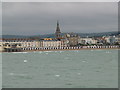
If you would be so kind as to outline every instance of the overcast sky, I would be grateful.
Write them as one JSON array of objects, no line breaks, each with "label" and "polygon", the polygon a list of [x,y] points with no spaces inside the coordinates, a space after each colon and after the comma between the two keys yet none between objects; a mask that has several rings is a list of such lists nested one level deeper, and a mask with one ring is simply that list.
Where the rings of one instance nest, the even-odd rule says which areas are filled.
[{"label": "overcast sky", "polygon": [[114,2],[102,2],[104,3],[99,2],[95,3],[96,2],[84,2],[74,3],[66,2],[68,3],[62,2],[55,3],[51,2],[50,3],[44,2],[46,3],[39,2],[33,3],[35,2],[22,2],[24,3],[16,2],[11,2],[5,3],[5,1],[2,5],[3,13],[3,22],[2,24],[3,28],[2,32],[3,34],[16,35],[34,35],[45,34],[54,33],[56,29],[56,21],[59,20],[61,32],[77,32],[81,33],[96,32],[100,32],[117,31],[118,29],[118,6],[116,1],[116,3]]},{"label": "overcast sky", "polygon": [[2,3],[0,3],[0,37],[1,39],[2,31]]}]

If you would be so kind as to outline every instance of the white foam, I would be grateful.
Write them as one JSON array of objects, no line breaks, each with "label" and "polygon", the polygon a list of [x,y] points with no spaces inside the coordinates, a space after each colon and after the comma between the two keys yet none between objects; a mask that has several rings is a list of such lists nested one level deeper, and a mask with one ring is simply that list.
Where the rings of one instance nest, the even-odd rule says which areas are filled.
[{"label": "white foam", "polygon": [[29,53],[27,52],[10,52],[15,54],[24,53]]},{"label": "white foam", "polygon": [[24,63],[28,62],[26,61],[28,60],[24,60]]},{"label": "white foam", "polygon": [[9,73],[9,75],[14,76],[12,75],[17,76],[26,76],[26,74],[21,74]]},{"label": "white foam", "polygon": [[29,53],[27,52],[21,52],[24,53]]},{"label": "white foam", "polygon": [[52,51],[45,51],[48,52],[54,52]]},{"label": "white foam", "polygon": [[18,76],[28,76],[25,74],[15,74]]},{"label": "white foam", "polygon": [[74,52],[80,52],[78,50],[74,50]]},{"label": "white foam", "polygon": [[112,52],[106,51],[106,53],[110,53]]},{"label": "white foam", "polygon": [[81,73],[78,73],[78,75],[81,75]]},{"label": "white foam", "polygon": [[60,77],[60,75],[55,75],[56,77]]},{"label": "white foam", "polygon": [[46,54],[48,54],[47,52]]},{"label": "white foam", "polygon": [[41,54],[43,52],[40,51],[39,53]]},{"label": "white foam", "polygon": [[14,73],[9,73],[9,75],[14,75]]},{"label": "white foam", "polygon": [[83,61],[81,62],[85,62],[87,61]]},{"label": "white foam", "polygon": [[61,54],[63,51],[60,51]]}]

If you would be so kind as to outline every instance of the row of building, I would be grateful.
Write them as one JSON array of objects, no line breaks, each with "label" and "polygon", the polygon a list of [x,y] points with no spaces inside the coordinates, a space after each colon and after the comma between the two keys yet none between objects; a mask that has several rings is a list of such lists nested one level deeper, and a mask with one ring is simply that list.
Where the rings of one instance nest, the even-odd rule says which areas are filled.
[{"label": "row of building", "polygon": [[67,47],[71,47],[86,46],[95,45],[97,46],[102,45],[106,46],[104,45],[119,45],[120,43],[120,35],[116,36],[110,36],[96,37],[98,38],[93,37],[89,38],[91,37],[85,37],[83,38],[76,34],[72,33],[68,33],[62,36],[61,33],[59,26],[59,24],[57,21],[57,26],[55,34],[56,37],[54,38],[43,38],[37,39],[39,38],[35,39],[27,38],[22,39],[24,38],[19,39],[21,38],[17,39],[16,38],[14,39],[0,39],[0,51],[5,51],[7,49],[18,49],[20,50],[22,48],[52,48],[56,47],[55,48]]},{"label": "row of building", "polygon": [[102,36],[104,37],[91,38],[86,37],[88,38],[80,38],[78,42],[79,43],[87,45],[88,44],[89,45],[93,44],[100,45],[119,45],[120,43],[120,37],[118,36]]},{"label": "row of building", "polygon": [[79,46],[83,46],[98,45],[96,46],[101,45],[119,45],[120,43],[120,38],[112,36],[111,37],[107,37],[93,38],[87,38],[89,37],[85,38],[81,38],[78,36],[72,36],[68,37],[68,33],[66,37],[59,40],[54,39],[50,38],[47,38],[40,40],[24,39],[1,39],[0,42],[0,46],[1,50],[4,50],[4,48],[23,48],[27,47],[25,48],[34,47],[38,48],[41,47],[70,47]]}]

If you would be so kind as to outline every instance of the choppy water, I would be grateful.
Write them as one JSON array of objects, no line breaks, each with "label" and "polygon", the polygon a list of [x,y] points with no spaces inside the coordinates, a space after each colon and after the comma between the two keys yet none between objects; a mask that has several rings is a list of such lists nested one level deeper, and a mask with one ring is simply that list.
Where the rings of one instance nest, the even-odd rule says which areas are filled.
[{"label": "choppy water", "polygon": [[2,54],[3,72],[3,78],[2,76],[3,81],[2,86],[6,88],[114,88],[118,87],[118,50],[81,50],[79,51],[52,51],[38,52],[10,53],[4,53]]},{"label": "choppy water", "polygon": [[2,54],[0,52],[0,89],[2,89]]}]

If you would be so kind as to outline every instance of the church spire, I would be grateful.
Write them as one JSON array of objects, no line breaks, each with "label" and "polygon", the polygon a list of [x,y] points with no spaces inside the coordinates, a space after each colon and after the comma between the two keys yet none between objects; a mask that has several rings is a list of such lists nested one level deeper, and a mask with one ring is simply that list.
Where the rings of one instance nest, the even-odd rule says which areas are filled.
[{"label": "church spire", "polygon": [[57,19],[57,27],[59,27],[59,21]]},{"label": "church spire", "polygon": [[59,21],[57,19],[57,24],[56,31],[55,36],[56,34],[56,38],[60,38],[62,36],[60,35],[61,31],[60,33]]}]

